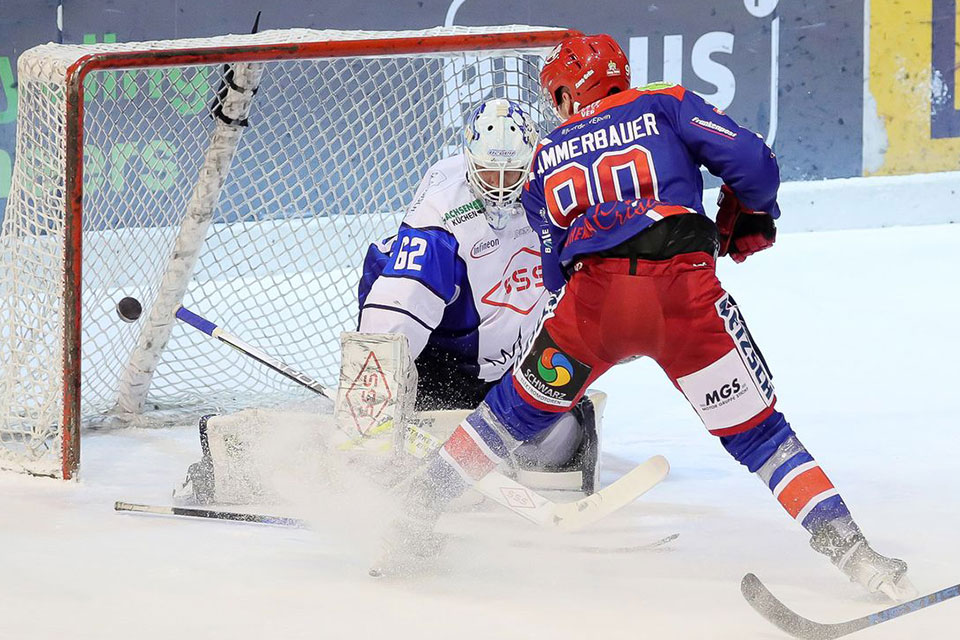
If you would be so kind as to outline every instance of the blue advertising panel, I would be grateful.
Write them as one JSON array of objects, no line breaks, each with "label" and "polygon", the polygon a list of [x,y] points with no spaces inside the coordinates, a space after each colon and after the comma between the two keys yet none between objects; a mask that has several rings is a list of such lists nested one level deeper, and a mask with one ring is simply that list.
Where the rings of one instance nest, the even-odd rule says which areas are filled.
[{"label": "blue advertising panel", "polygon": [[[265,9],[260,28],[413,29],[441,25],[538,24],[567,26],[587,33],[608,32],[618,40],[630,58],[634,85],[663,80],[682,83],[763,136],[777,150],[785,180],[857,176],[877,170],[896,173],[911,167],[932,170],[957,169],[955,157],[948,162],[926,153],[921,161],[901,161],[916,129],[930,139],[922,148],[941,146],[951,152],[960,131],[960,99],[957,92],[957,0],[908,1],[919,19],[904,23],[901,0],[873,4],[872,17],[865,12],[865,0],[804,0],[798,3],[775,0],[676,0],[672,2],[541,0],[275,0],[265,6],[261,0],[207,0],[201,2],[109,0],[3,0],[0,9],[0,204],[4,204],[13,157],[16,84],[15,57],[26,47],[52,40],[67,42],[127,41],[191,37],[248,32],[258,10]],[[889,116],[903,90],[881,73],[905,37],[908,52],[917,49],[917,68],[930,104],[903,133]],[[879,30],[885,44],[869,39],[870,32]],[[879,138],[875,133],[877,121],[887,129]],[[872,115],[865,136],[864,112]],[[865,77],[870,84],[865,105]],[[865,44],[875,47],[871,59]],[[896,21],[896,31],[885,32]],[[873,66],[864,73],[867,59]]]},{"label": "blue advertising panel", "polygon": [[931,114],[931,130],[932,138],[960,138],[960,97],[957,92],[957,77],[960,70],[960,62],[958,54],[958,0],[933,0],[931,57],[932,61],[933,92]]},{"label": "blue advertising panel", "polygon": [[778,153],[785,180],[854,176],[861,172],[862,57],[863,2],[750,0],[704,0],[654,3],[619,0],[591,3],[529,0],[526,15],[515,15],[516,3],[505,0],[459,0],[455,15],[457,24],[482,24],[493,16],[509,17],[501,22],[528,20],[565,25],[588,33],[607,32],[615,37],[630,57],[634,85],[657,81],[679,82],[727,112],[744,125],[762,134]]}]

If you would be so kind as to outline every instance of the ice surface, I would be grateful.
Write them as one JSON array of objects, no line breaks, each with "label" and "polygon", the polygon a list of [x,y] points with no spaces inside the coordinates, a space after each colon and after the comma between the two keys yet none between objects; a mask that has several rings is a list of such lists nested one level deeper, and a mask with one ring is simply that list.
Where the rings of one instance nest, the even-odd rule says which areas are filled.
[{"label": "ice surface", "polygon": [[[81,481],[70,484],[0,472],[0,638],[46,639],[209,638],[442,638],[446,640],[629,638],[773,639],[786,637],[753,612],[739,595],[739,579],[754,570],[791,608],[820,621],[833,623],[887,606],[866,596],[807,546],[806,535],[776,504],[766,487],[730,459],[652,362],[640,361],[616,368],[596,385],[609,393],[603,444],[607,482],[650,454],[665,454],[674,469],[666,482],[627,509],[584,533],[548,536],[510,513],[495,511],[446,515],[441,527],[453,538],[434,572],[407,580],[377,580],[367,577],[381,504],[364,486],[328,497],[321,488],[303,486],[299,502],[272,510],[313,520],[313,531],[113,513],[114,500],[168,504],[170,491],[200,451],[194,427],[89,433],[84,438]],[[724,260],[719,276],[738,302],[774,374],[781,409],[841,491],[876,549],[908,560],[914,583],[925,593],[960,581],[957,393],[960,305],[954,260],[960,252],[960,224],[782,235],[775,248],[738,265]],[[947,637],[960,619],[960,603],[950,602],[862,633],[865,639]],[[582,548],[643,543],[674,532],[682,536],[661,550],[602,555]]]}]

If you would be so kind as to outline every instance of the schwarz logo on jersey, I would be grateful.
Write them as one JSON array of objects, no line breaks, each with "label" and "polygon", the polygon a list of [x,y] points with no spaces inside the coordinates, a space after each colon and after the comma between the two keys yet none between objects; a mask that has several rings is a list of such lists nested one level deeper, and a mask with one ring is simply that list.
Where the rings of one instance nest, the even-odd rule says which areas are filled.
[{"label": "schwarz logo on jersey", "polygon": [[533,399],[545,405],[557,407],[567,407],[571,406],[587,382],[592,369],[566,353],[555,343],[546,330],[542,330],[535,340],[533,347],[527,355],[515,376],[516,383]]},{"label": "schwarz logo on jersey", "polygon": [[561,387],[569,383],[572,378],[573,372],[573,366],[568,356],[553,347],[543,350],[537,363],[537,371],[540,379],[547,383],[550,387]]},{"label": "schwarz logo on jersey", "polygon": [[470,251],[470,257],[477,259],[489,255],[494,252],[499,248],[500,242],[499,238],[493,238],[491,239],[483,239],[474,244]]},{"label": "schwarz logo on jersey", "polygon": [[443,221],[450,222],[453,226],[460,224],[476,217],[482,213],[484,209],[484,205],[480,199],[477,199],[448,211],[443,216]]},{"label": "schwarz logo on jersey", "polygon": [[738,351],[746,364],[757,384],[757,387],[769,405],[774,396],[774,388],[772,382],[772,376],[761,354],[754,344],[750,334],[735,302],[730,295],[726,294],[714,304],[718,313],[723,320],[726,331],[732,338]]}]

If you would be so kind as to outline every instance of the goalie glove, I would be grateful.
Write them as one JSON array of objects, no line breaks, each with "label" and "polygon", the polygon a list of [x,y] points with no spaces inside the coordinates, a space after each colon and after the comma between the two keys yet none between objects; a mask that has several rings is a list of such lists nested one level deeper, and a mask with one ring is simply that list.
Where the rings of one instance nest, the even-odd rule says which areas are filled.
[{"label": "goalie glove", "polygon": [[719,256],[729,255],[735,262],[741,263],[748,257],[773,245],[776,238],[776,229],[773,218],[770,214],[746,208],[727,185],[722,185],[718,201],[718,211],[716,220],[719,236]]}]

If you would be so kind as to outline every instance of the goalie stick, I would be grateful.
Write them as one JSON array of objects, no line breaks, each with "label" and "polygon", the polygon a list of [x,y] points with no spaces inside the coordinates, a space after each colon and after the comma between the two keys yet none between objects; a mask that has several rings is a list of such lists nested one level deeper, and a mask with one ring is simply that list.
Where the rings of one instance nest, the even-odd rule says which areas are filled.
[{"label": "goalie stick", "polygon": [[741,581],[741,592],[751,607],[767,620],[794,637],[806,640],[833,640],[942,602],[960,595],[960,584],[890,607],[881,611],[848,621],[830,624],[818,623],[798,615],[776,598],[754,574],[748,572]]},{"label": "goalie stick", "polygon": [[333,396],[329,390],[318,382],[258,349],[244,342],[238,338],[226,332],[212,322],[192,312],[181,305],[177,309],[175,313],[176,318],[258,361],[271,369],[311,390],[332,400]]},{"label": "goalie stick", "polygon": [[[155,515],[221,520],[305,529],[309,528],[307,521],[299,518],[214,510],[210,509],[148,505],[115,501],[114,511],[145,513]],[[613,547],[566,545],[562,548],[566,550],[602,554],[624,554],[657,549],[671,542],[679,537],[678,532],[650,542]],[[525,543],[518,543],[512,546],[523,547],[541,547],[541,544]]]},{"label": "goalie stick", "polygon": [[[608,486],[579,500],[566,503],[556,503],[507,476],[495,471],[489,473],[473,485],[474,489],[501,505],[537,525],[569,531],[581,529],[625,506],[661,482],[669,472],[669,464],[663,456],[658,455],[650,458]],[[416,446],[407,450],[417,457],[425,457],[428,452],[438,448],[443,444],[440,439],[409,424],[410,435],[416,438]]]},{"label": "goalie stick", "polygon": [[[657,455],[642,463],[607,487],[579,500],[567,503],[556,503],[496,471],[491,472],[473,486],[477,491],[525,519],[541,526],[569,531],[581,529],[625,506],[661,482],[669,472],[669,464],[663,456]],[[314,379],[220,329],[217,325],[180,305],[175,314],[178,319],[264,364],[277,372],[309,389],[330,399],[335,396],[332,392]],[[407,425],[408,431],[416,437],[415,449],[432,449],[442,444],[439,439],[412,425]]]},{"label": "goalie stick", "polygon": [[115,511],[122,511],[146,513],[158,515],[167,515],[237,521],[297,528],[306,528],[306,522],[302,519],[267,515],[220,511],[207,509],[182,507],[170,507],[138,504],[116,501],[114,507]]}]

